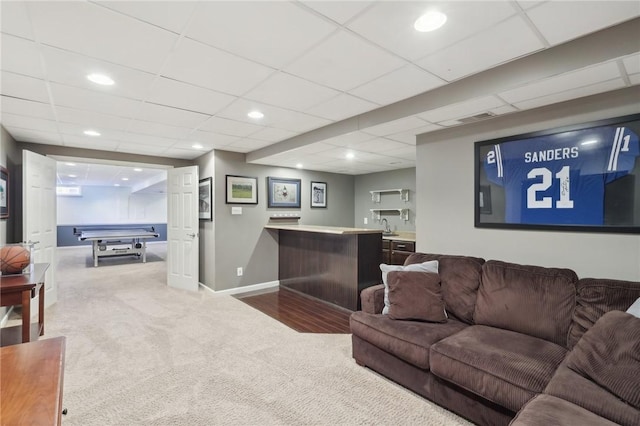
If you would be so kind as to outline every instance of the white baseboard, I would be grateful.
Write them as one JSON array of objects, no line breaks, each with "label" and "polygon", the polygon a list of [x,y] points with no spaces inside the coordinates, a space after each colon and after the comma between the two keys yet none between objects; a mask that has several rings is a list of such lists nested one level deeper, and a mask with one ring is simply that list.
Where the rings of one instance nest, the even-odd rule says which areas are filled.
[{"label": "white baseboard", "polygon": [[7,323],[10,316],[13,310],[13,306],[10,306],[9,308],[3,317],[1,321],[0,319],[0,327],[4,327]]},{"label": "white baseboard", "polygon": [[223,290],[215,291],[201,283],[198,284],[206,290],[216,295],[231,295],[244,293],[262,290],[277,287],[279,286],[279,281],[277,280],[275,281],[262,283],[246,286]]}]

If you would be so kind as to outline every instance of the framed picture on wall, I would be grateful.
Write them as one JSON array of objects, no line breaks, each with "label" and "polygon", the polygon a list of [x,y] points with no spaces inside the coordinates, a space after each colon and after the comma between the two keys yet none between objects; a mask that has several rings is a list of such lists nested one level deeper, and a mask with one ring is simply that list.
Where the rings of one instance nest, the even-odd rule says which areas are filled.
[{"label": "framed picture on wall", "polygon": [[630,233],[640,234],[640,114],[621,117],[497,139],[475,142],[475,227],[519,229]]},{"label": "framed picture on wall", "polygon": [[311,181],[311,208],[327,208],[327,182],[315,182]]},{"label": "framed picture on wall", "polygon": [[258,204],[258,197],[257,178],[244,176],[226,175],[226,204]]},{"label": "framed picture on wall", "polygon": [[275,208],[282,207],[287,208],[300,208],[301,204],[300,200],[301,196],[301,179],[296,179],[268,177],[267,179],[268,187],[268,208]]},{"label": "framed picture on wall", "polygon": [[208,177],[200,180],[199,183],[199,219],[211,221],[212,219],[212,211],[213,207],[212,200],[212,178]]},{"label": "framed picture on wall", "polygon": [[9,174],[7,169],[0,166],[0,218],[5,219],[9,217],[9,203],[10,199],[9,197],[10,193],[9,184]]}]

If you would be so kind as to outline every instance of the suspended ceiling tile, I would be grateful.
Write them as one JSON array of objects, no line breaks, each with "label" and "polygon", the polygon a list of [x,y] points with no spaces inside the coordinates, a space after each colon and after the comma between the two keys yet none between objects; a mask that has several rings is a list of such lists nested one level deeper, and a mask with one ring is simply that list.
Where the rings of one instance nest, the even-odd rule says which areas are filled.
[{"label": "suspended ceiling tile", "polygon": [[91,3],[90,2],[30,2],[28,8],[39,40],[46,44],[94,57],[125,66],[154,73],[159,70],[177,39],[177,35],[157,27]]},{"label": "suspended ceiling tile", "polygon": [[636,54],[628,57],[624,58],[623,62],[626,70],[627,74],[631,75],[632,74],[640,73],[640,54]]},{"label": "suspended ceiling tile", "polygon": [[[43,46],[42,53],[47,71],[47,79],[52,82],[81,88],[116,96],[121,96],[133,99],[144,99],[149,92],[155,77],[154,74],[125,67],[88,57],[84,55],[74,53],[51,47]],[[93,83],[86,78],[93,73],[104,74],[112,78],[116,83],[111,86],[104,86]]]},{"label": "suspended ceiling tile", "polygon": [[157,1],[153,3],[153,7],[149,7],[149,3],[142,1],[99,1],[98,4],[144,21],[179,34],[184,28],[192,14],[197,3],[192,1]]},{"label": "suspended ceiling tile", "polygon": [[158,155],[164,157],[191,160],[201,156],[207,152],[195,152],[187,150],[176,148],[171,148]]},{"label": "suspended ceiling tile", "polygon": [[[90,140],[100,141],[104,139],[109,140],[118,140],[125,134],[125,130],[105,129],[78,124],[59,122],[57,126],[61,134],[86,138]],[[96,137],[88,136],[82,133],[87,130],[99,131],[100,136]]]},{"label": "suspended ceiling tile", "polygon": [[309,7],[326,16],[330,19],[340,24],[344,24],[351,19],[361,13],[373,3],[372,1],[301,1],[304,5]]},{"label": "suspended ceiling tile", "polygon": [[115,150],[120,142],[113,140],[109,140],[102,138],[99,139],[88,136],[61,135],[65,146],[89,149],[106,150]]},{"label": "suspended ceiling tile", "polygon": [[49,102],[49,96],[46,84],[44,80],[4,71],[2,71],[0,80],[2,84],[0,87],[0,91],[2,95],[11,96],[16,98],[40,102],[47,103]]},{"label": "suspended ceiling tile", "polygon": [[412,145],[416,145],[416,135],[442,129],[441,125],[433,124],[427,124],[427,125],[412,129],[413,130],[391,134],[386,136],[386,138]]},{"label": "suspended ceiling tile", "polygon": [[[120,142],[120,143],[116,150],[118,152],[122,152],[131,154],[142,155],[160,156],[167,157],[166,153],[169,148],[162,146],[145,145],[141,144],[130,143],[124,142]],[[175,157],[178,158],[183,158],[181,157]]]},{"label": "suspended ceiling tile", "polygon": [[416,146],[406,146],[408,147],[394,149],[393,152],[387,153],[394,158],[404,159],[410,161],[416,161]]},{"label": "suspended ceiling tile", "polygon": [[[470,2],[454,1],[431,4],[420,2],[407,2],[385,1],[379,2],[348,24],[348,28],[381,46],[398,54],[403,57],[413,61],[447,47],[499,22],[512,15],[516,12],[508,2]],[[432,7],[447,14],[448,18],[446,24],[436,32],[420,33],[413,28],[415,20]]]},{"label": "suspended ceiling tile", "polygon": [[0,110],[3,114],[8,113],[51,120],[55,120],[52,108],[50,104],[46,103],[25,100],[4,96],[1,97],[0,104]]},{"label": "suspended ceiling tile", "polygon": [[178,139],[165,137],[154,135],[144,134],[132,132],[128,132],[121,136],[120,141],[129,144],[136,144],[152,146],[157,147],[168,147],[173,145],[180,140]]},{"label": "suspended ceiling tile", "polygon": [[32,26],[27,9],[28,2],[8,1],[2,1],[0,4],[1,11],[0,16],[0,28],[2,29],[2,33],[11,34],[31,40],[34,40],[34,35]]},{"label": "suspended ceiling tile", "polygon": [[55,132],[46,132],[28,129],[17,128],[3,125],[15,140],[19,142],[27,142],[48,144],[55,145],[62,145],[62,139],[59,133]]},{"label": "suspended ceiling tile", "polygon": [[366,112],[370,111],[379,107],[379,105],[367,101],[344,93],[341,93],[335,97],[313,107],[306,111],[307,113],[335,121],[344,119]]},{"label": "suspended ceiling tile", "polygon": [[520,17],[516,16],[481,32],[454,45],[442,50],[416,62],[420,66],[447,81],[453,81],[468,75],[473,74],[544,48],[543,44]]},{"label": "suspended ceiling tile", "polygon": [[35,42],[5,34],[1,34],[1,62],[3,70],[33,77],[43,79],[45,76],[40,57],[40,48]]},{"label": "suspended ceiling tile", "polygon": [[57,123],[55,121],[44,119],[12,114],[3,112],[2,115],[2,125],[6,127],[13,127],[27,129],[44,132],[50,132],[54,133],[58,131]]},{"label": "suspended ceiling tile", "polygon": [[242,138],[236,140],[225,147],[225,149],[245,149],[249,150],[243,152],[248,152],[256,150],[264,147],[270,145],[270,143],[264,141],[248,138]]},{"label": "suspended ceiling tile", "polygon": [[547,1],[534,8],[527,10],[527,14],[533,23],[552,46],[631,19],[640,15],[640,2],[634,1],[619,1],[609,0],[607,1]]},{"label": "suspended ceiling tile", "polygon": [[322,142],[316,142],[290,151],[293,155],[306,154],[317,154],[326,151],[330,150],[335,149],[335,146]]},{"label": "suspended ceiling tile", "polygon": [[356,88],[349,91],[350,93],[373,102],[383,105],[390,104],[430,90],[445,84],[445,81],[424,70],[419,68],[412,64],[409,64],[404,66]]},{"label": "suspended ceiling tile", "polygon": [[242,137],[248,136],[257,132],[264,128],[264,126],[218,117],[212,117],[199,127],[199,130],[218,133]]},{"label": "suspended ceiling tile", "polygon": [[188,140],[190,145],[192,145],[197,142],[203,144],[201,145],[210,146],[216,148],[227,145],[231,143],[240,139],[240,137],[236,136],[212,132],[196,131],[189,136]]},{"label": "suspended ceiling tile", "polygon": [[163,70],[162,75],[170,78],[224,93],[235,95],[241,95],[262,81],[274,71],[270,68],[192,40],[184,37],[170,56]]},{"label": "suspended ceiling tile", "polygon": [[436,123],[447,120],[469,117],[476,114],[485,112],[492,109],[501,107],[505,104],[494,96],[488,96],[486,97],[478,98],[428,111],[417,115],[419,117],[430,122]]},{"label": "suspended ceiling tile", "polygon": [[633,85],[637,85],[640,84],[640,73],[636,74],[634,74],[629,76],[630,83]]},{"label": "suspended ceiling tile", "polygon": [[429,124],[417,116],[411,116],[387,122],[381,124],[367,127],[362,127],[361,131],[378,136],[385,136],[401,132],[423,127]]},{"label": "suspended ceiling tile", "polygon": [[251,137],[260,140],[268,141],[273,143],[285,140],[292,137],[296,135],[296,133],[288,130],[269,127],[263,127],[262,129],[256,132],[251,134]]},{"label": "suspended ceiling tile", "polygon": [[624,87],[625,85],[624,81],[620,78],[587,86],[577,88],[536,98],[514,103],[514,105],[520,109],[529,109],[551,104],[582,97],[604,92],[618,89]]},{"label": "suspended ceiling tile", "polygon": [[112,129],[127,130],[131,122],[131,119],[112,115],[99,113],[91,111],[76,109],[67,107],[58,106],[55,108],[59,123],[63,122],[81,124],[98,129]]},{"label": "suspended ceiling tile", "polygon": [[83,89],[51,82],[50,84],[54,105],[76,109],[81,109],[98,113],[126,117],[135,116],[138,112],[142,105],[141,101],[111,95],[91,90]]},{"label": "suspended ceiling tile", "polygon": [[186,32],[186,36],[245,58],[276,68],[282,67],[309,49],[336,29],[336,26],[292,2],[230,2],[211,1],[199,3],[196,13]]},{"label": "suspended ceiling tile", "polygon": [[244,97],[264,103],[294,110],[301,111],[307,110],[311,107],[338,95],[338,91],[320,85],[286,73],[278,72],[249,92]]},{"label": "suspended ceiling tile", "polygon": [[163,123],[168,125],[189,128],[197,127],[203,124],[211,116],[204,114],[184,110],[146,102],[141,106],[139,114],[137,114],[136,118],[142,120],[159,123]]},{"label": "suspended ceiling tile", "polygon": [[397,149],[401,149],[407,147],[407,144],[400,142],[384,138],[375,138],[355,145],[353,148],[359,151],[367,152],[372,153],[383,153],[386,155],[393,155],[393,151]]},{"label": "suspended ceiling tile", "polygon": [[309,51],[299,59],[284,69],[285,71],[320,84],[340,90],[346,91],[366,83],[406,64],[405,61],[375,46],[344,30],[333,35]]},{"label": "suspended ceiling tile", "polygon": [[168,138],[174,138],[179,139],[186,138],[192,131],[192,129],[184,127],[166,125],[161,123],[138,120],[131,120],[128,129],[131,132]]},{"label": "suspended ceiling tile", "polygon": [[219,92],[207,89],[182,82],[161,77],[156,79],[148,95],[147,101],[154,103],[206,114],[215,114],[233,101],[236,97]]},{"label": "suspended ceiling tile", "polygon": [[507,91],[498,94],[501,98],[510,103],[518,103],[529,99],[533,99],[559,92],[590,85],[620,77],[620,72],[616,61],[611,61],[599,65],[564,74],[549,78]]}]

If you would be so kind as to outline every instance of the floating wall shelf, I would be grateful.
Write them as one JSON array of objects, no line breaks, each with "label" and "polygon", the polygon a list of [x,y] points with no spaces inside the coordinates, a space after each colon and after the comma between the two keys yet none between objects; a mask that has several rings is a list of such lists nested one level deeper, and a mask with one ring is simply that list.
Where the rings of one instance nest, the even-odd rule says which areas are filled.
[{"label": "floating wall shelf", "polygon": [[370,209],[371,214],[373,219],[379,221],[381,217],[384,213],[398,213],[404,221],[409,221],[409,209],[403,208],[396,208],[398,209],[390,208],[386,208],[384,209]]},{"label": "floating wall shelf", "polygon": [[386,193],[399,193],[402,201],[409,202],[409,189],[386,189],[384,190],[375,190],[369,191],[372,197],[372,201],[376,203],[380,203],[381,199],[381,194]]}]

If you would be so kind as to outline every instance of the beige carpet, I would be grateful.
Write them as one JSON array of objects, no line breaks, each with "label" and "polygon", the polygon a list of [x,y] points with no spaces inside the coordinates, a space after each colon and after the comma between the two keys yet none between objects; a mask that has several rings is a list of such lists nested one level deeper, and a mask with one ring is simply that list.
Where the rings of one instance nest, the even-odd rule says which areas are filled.
[{"label": "beige carpet", "polygon": [[[204,290],[192,293],[171,289],[165,285],[165,261],[142,264],[131,258],[129,262],[104,260],[97,269],[87,265],[88,248],[59,249],[59,302],[46,311],[46,337],[67,336],[64,402],[69,414],[63,417],[63,425],[452,425],[469,425],[466,421],[370,371],[355,364],[351,356],[350,335],[300,334],[230,296],[218,296]],[[165,244],[156,244],[149,249],[160,258],[164,258]]]}]

